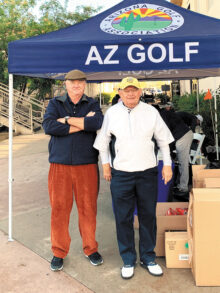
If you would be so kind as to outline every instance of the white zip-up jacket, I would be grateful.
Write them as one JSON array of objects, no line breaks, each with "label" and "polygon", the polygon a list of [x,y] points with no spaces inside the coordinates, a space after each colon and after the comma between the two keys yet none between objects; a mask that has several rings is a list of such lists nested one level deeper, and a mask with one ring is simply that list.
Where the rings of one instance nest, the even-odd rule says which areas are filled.
[{"label": "white zip-up jacket", "polygon": [[[170,131],[161,117],[158,111],[154,107],[140,101],[136,107],[132,109],[127,108],[121,101],[107,110],[105,115],[103,124],[101,129],[98,133],[93,147],[99,150],[103,164],[108,163],[114,168],[118,170],[130,172],[141,171],[157,166],[157,161],[155,153],[155,145],[152,139],[154,137],[162,154],[164,165],[171,165],[169,145],[174,139]],[[113,149],[110,154],[109,142],[113,141],[111,149]]]}]

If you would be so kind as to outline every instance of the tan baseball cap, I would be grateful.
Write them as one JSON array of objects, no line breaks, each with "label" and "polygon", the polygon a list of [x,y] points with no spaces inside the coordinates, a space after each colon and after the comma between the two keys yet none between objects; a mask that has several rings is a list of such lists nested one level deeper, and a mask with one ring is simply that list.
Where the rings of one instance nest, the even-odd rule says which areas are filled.
[{"label": "tan baseball cap", "polygon": [[65,76],[65,80],[86,80],[86,74],[83,72],[79,70],[72,70],[68,72]]},{"label": "tan baseball cap", "polygon": [[129,86],[133,86],[137,88],[141,88],[140,85],[140,84],[136,78],[132,77],[127,77],[123,79],[122,80],[119,86],[119,89],[124,89]]}]

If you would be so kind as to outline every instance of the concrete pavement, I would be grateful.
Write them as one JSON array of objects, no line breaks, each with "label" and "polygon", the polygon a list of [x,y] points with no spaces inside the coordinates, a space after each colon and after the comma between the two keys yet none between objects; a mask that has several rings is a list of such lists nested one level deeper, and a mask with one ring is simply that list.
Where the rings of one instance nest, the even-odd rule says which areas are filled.
[{"label": "concrete pavement", "polygon": [[[47,187],[46,183],[48,167],[47,162],[47,146],[48,138],[42,133],[37,135],[15,136],[13,147],[14,164],[13,172],[15,181],[13,185],[13,237],[15,241],[9,242],[7,233],[8,231],[8,188],[7,184],[8,154],[8,141],[6,140],[0,143],[0,159],[1,165],[0,174],[1,178],[0,185],[0,220],[1,224],[0,239],[0,293],[19,292],[17,293],[25,292],[29,293],[40,292],[77,292],[88,293],[92,291],[71,276],[64,272],[53,273],[49,269],[49,264],[47,260],[31,250],[33,240],[35,246],[38,239],[41,242],[39,238],[39,233],[35,234],[37,226],[39,228],[39,221],[34,222],[33,213],[38,217],[38,211],[48,209],[49,204],[47,195]],[[31,232],[26,228],[29,223]],[[31,235],[36,234],[36,241]],[[44,231],[44,223],[40,226]],[[44,239],[45,243],[48,244],[49,240]],[[21,243],[25,242],[26,246]]]},{"label": "concrete pavement", "polygon": [[66,273],[62,272],[54,273],[48,270],[48,262],[44,259],[17,241],[8,242],[8,237],[2,232],[0,232],[0,247],[1,255],[0,278],[0,293],[19,293],[23,292],[28,293],[50,292],[85,293],[90,293],[91,291]]},{"label": "concrete pavement", "polygon": [[[0,142],[0,231],[0,293],[20,292],[32,293],[37,292],[52,292],[56,293],[63,292],[132,293],[172,293],[194,292],[209,293],[220,293],[220,287],[196,287],[190,269],[166,269],[164,257],[156,259],[164,268],[164,276],[157,278],[150,275],[137,264],[134,278],[126,281],[120,277],[120,267],[122,263],[118,253],[114,217],[112,210],[111,198],[108,183],[101,179],[101,183],[98,204],[97,227],[97,239],[99,243],[99,250],[104,259],[104,264],[94,268],[83,255],[81,239],[78,231],[77,214],[75,204],[71,216],[70,231],[72,240],[69,254],[64,261],[64,271],[56,273],[50,271],[49,265],[52,255],[50,248],[50,209],[47,189],[48,157],[47,146],[49,138],[43,134],[14,136],[13,181],[13,237],[15,241],[7,242],[8,222],[8,168],[7,147],[8,141]],[[138,251],[138,236],[136,231],[136,246]]]}]

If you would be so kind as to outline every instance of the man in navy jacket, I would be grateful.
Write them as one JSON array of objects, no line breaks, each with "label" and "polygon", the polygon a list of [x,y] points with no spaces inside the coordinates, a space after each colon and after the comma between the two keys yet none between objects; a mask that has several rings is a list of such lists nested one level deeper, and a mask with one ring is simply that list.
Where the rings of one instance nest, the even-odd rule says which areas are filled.
[{"label": "man in navy jacket", "polygon": [[86,76],[84,72],[77,70],[72,70],[65,75],[65,82],[67,93],[65,96],[53,98],[49,103],[46,113],[44,117],[43,126],[45,133],[51,136],[49,144],[49,157],[50,167],[48,179],[48,184],[51,207],[51,233],[52,251],[54,256],[51,262],[51,270],[55,271],[63,269],[63,260],[69,252],[70,243],[71,239],[69,233],[69,220],[73,202],[73,193],[77,205],[79,222],[79,228],[83,244],[83,250],[85,255],[93,265],[99,265],[103,263],[103,259],[98,252],[98,244],[95,239],[98,187],[98,151],[93,148],[93,144],[96,137],[96,131],[102,127],[103,115],[98,102],[84,94],[86,83]]}]

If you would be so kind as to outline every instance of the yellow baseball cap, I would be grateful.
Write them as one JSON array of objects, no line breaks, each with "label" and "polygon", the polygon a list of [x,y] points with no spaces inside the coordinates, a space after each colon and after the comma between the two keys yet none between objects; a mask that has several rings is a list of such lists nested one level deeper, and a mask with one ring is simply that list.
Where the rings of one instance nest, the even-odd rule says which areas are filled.
[{"label": "yellow baseball cap", "polygon": [[122,80],[119,86],[119,89],[124,89],[129,86],[133,86],[137,88],[141,88],[140,85],[140,84],[136,78],[132,77],[127,77],[123,79]]}]

